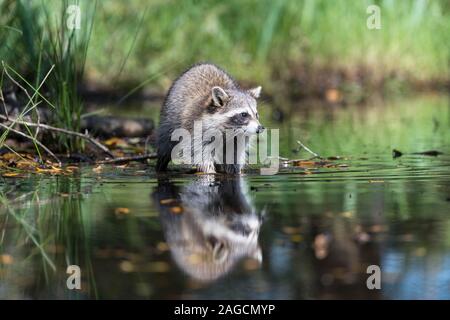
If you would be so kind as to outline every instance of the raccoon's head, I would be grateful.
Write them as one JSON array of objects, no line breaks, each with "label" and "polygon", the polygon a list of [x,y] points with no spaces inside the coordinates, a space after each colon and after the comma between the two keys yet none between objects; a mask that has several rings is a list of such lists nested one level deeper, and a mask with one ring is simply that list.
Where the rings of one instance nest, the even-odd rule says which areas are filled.
[{"label": "raccoon's head", "polygon": [[257,104],[256,99],[259,97],[261,90],[260,86],[246,91],[233,89],[225,90],[218,86],[214,86],[211,90],[211,97],[207,106],[204,118],[209,123],[215,127],[222,130],[231,129],[235,130],[238,129],[249,135],[261,133],[265,129],[260,122],[257,110]]}]

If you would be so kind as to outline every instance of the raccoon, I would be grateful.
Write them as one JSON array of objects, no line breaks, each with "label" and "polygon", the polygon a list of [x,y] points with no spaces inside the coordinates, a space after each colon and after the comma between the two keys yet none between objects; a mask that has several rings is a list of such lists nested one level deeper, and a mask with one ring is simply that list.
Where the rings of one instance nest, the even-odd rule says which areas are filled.
[{"label": "raccoon", "polygon": [[[224,140],[223,149],[215,155],[205,151],[205,147],[211,142],[200,141],[201,150],[191,147],[191,155],[198,170],[207,173],[222,172],[236,174],[240,174],[244,162],[246,150],[248,146],[248,137],[262,132],[264,128],[259,121],[256,99],[260,96],[261,86],[248,90],[241,89],[229,74],[214,64],[202,63],[193,66],[183,73],[172,85],[166,97],[161,111],[157,142],[157,171],[165,171],[171,159],[172,151],[177,142],[171,141],[172,134],[178,127],[193,133],[195,121],[201,121],[201,129],[204,133],[208,130],[215,130],[225,134],[226,130],[235,132],[234,139]],[[230,144],[235,142],[237,138],[245,138],[244,148],[238,148],[233,144],[234,157],[231,162],[227,160],[226,152],[230,152]],[[196,159],[195,154],[202,154]],[[218,161],[219,156],[222,161]]]},{"label": "raccoon", "polygon": [[[159,180],[158,185],[153,194],[155,205],[159,206],[159,210],[165,238],[175,263],[185,272],[196,280],[208,282],[215,280],[226,274],[242,259],[251,258],[261,264],[262,258],[262,252],[258,242],[259,232],[265,212],[257,212],[245,191],[245,185],[240,178],[226,177],[216,177],[208,175],[198,176],[193,182],[179,188],[169,181]],[[172,208],[181,208],[182,212],[174,213]]]}]

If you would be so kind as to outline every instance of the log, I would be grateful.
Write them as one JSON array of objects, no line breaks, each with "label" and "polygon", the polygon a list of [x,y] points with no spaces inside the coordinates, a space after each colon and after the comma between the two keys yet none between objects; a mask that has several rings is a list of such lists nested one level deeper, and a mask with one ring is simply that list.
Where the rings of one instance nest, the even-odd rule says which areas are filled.
[{"label": "log", "polygon": [[81,124],[82,131],[88,130],[91,135],[105,138],[112,137],[144,137],[150,135],[154,129],[154,123],[152,119],[132,118],[125,118],[113,116],[106,116],[94,115],[82,119]]}]

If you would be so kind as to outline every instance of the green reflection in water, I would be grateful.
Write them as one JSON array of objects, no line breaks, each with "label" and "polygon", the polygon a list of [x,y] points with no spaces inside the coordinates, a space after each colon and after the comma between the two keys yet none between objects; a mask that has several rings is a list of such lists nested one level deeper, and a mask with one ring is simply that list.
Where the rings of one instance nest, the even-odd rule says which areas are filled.
[{"label": "green reflection in water", "polygon": [[[106,167],[99,175],[86,166],[74,177],[55,177],[33,176],[27,179],[3,179],[0,188],[0,298],[59,298],[68,299],[103,298],[449,298],[450,274],[450,112],[447,98],[431,96],[408,100],[388,101],[372,106],[309,106],[300,104],[290,107],[282,123],[271,120],[271,106],[262,104],[260,112],[267,127],[280,128],[281,155],[293,158],[309,158],[308,153],[294,153],[297,138],[323,156],[342,156],[337,163],[347,165],[342,167],[313,169],[307,175],[302,168],[285,168],[276,176],[245,175],[238,181],[208,181],[193,175],[172,175],[168,181],[158,181],[151,168],[139,165],[123,168]],[[367,291],[365,268],[371,264],[379,264],[383,272],[382,291]],[[82,272],[82,291],[71,291],[66,288],[66,267],[70,264],[80,265]],[[409,154],[393,160],[390,152],[394,148],[407,153],[434,149],[445,153],[436,158]],[[159,111],[154,105],[145,105],[138,110],[131,107],[121,112],[154,115]],[[209,279],[202,278],[209,271]]]}]

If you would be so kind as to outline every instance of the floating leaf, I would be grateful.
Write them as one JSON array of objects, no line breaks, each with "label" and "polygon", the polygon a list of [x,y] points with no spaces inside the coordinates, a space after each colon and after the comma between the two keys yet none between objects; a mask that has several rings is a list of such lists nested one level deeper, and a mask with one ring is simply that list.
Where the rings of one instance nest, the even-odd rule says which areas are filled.
[{"label": "floating leaf", "polygon": [[26,176],[22,173],[16,172],[5,172],[7,173],[3,173],[2,176],[5,177],[21,177]]},{"label": "floating leaf", "polygon": [[115,214],[118,215],[126,215],[130,213],[130,209],[128,208],[122,207],[120,207],[115,209]]},{"label": "floating leaf", "polygon": [[111,147],[127,147],[129,146],[127,142],[124,140],[120,138],[116,137],[112,137],[104,142],[105,145]]},{"label": "floating leaf", "polygon": [[170,212],[174,214],[181,214],[183,212],[183,208],[179,206],[175,206],[170,208]]},{"label": "floating leaf", "polygon": [[160,204],[164,205],[174,203],[172,202],[176,202],[176,199],[170,198],[168,199],[164,199],[160,200]]},{"label": "floating leaf", "polygon": [[14,261],[13,257],[11,255],[7,254],[3,254],[1,255],[0,256],[0,263],[6,265],[11,265]]},{"label": "floating leaf", "polygon": [[98,166],[93,168],[92,171],[96,173],[101,173],[103,169],[103,166],[102,165],[98,165]]}]

